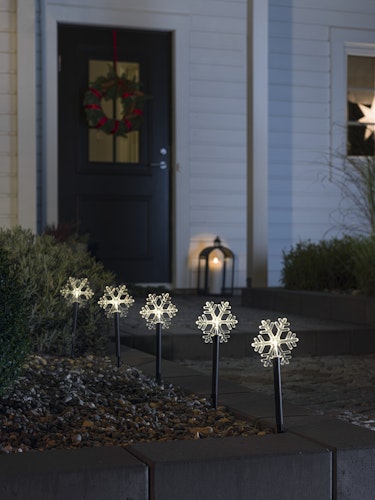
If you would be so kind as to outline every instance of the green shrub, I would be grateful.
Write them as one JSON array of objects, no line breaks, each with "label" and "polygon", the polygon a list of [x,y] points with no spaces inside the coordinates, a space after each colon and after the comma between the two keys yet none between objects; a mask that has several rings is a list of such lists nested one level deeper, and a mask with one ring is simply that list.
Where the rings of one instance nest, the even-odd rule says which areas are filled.
[{"label": "green shrub", "polygon": [[102,294],[105,286],[114,284],[115,277],[85,251],[75,246],[59,242],[51,235],[34,236],[31,231],[17,227],[11,230],[0,230],[0,248],[7,251],[10,261],[20,278],[22,288],[27,296],[30,309],[28,324],[32,351],[53,354],[69,354],[73,315],[73,308],[61,297],[60,290],[65,284],[69,276],[80,278],[87,277],[90,285],[95,294],[86,307],[79,310],[75,344],[75,351],[77,355],[88,352],[98,354],[103,352],[106,346],[110,324],[96,302]]},{"label": "green shrub", "polygon": [[283,252],[283,264],[281,280],[283,286],[289,289],[318,290],[343,290],[356,289],[358,286],[354,263],[358,240],[350,237],[345,237],[341,239],[336,238],[318,243],[304,242],[300,242],[288,252]]},{"label": "green shrub", "polygon": [[363,237],[355,240],[355,244],[353,248],[353,271],[356,277],[357,287],[362,293],[369,295],[375,295],[375,237]]},{"label": "green shrub", "polygon": [[17,275],[10,266],[6,253],[0,250],[0,344],[1,348],[0,355],[0,393],[20,374],[22,366],[29,351],[29,341],[27,332],[28,304],[23,290],[18,281]]}]

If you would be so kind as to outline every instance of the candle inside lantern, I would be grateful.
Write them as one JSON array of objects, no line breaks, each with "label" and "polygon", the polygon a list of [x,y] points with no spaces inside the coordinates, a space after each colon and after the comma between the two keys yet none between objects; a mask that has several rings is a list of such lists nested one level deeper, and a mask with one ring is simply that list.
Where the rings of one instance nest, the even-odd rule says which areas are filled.
[{"label": "candle inside lantern", "polygon": [[214,256],[209,262],[209,293],[215,295],[221,294],[222,290],[222,278],[223,262],[218,256]]}]

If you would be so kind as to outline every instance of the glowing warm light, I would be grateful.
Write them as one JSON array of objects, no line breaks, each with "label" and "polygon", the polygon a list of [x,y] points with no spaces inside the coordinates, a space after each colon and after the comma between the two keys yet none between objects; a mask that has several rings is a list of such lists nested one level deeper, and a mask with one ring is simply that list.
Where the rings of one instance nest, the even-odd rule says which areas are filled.
[{"label": "glowing warm light", "polygon": [[61,295],[71,304],[77,303],[81,307],[85,305],[88,300],[95,294],[91,289],[88,283],[88,278],[77,278],[69,277],[66,284],[60,291]]},{"label": "glowing warm light", "polygon": [[358,103],[358,105],[361,111],[364,116],[362,118],[358,119],[358,122],[366,124],[365,139],[366,140],[374,134],[375,134],[375,97],[374,97],[370,108],[367,106],[363,104]]},{"label": "glowing warm light", "polygon": [[98,303],[100,307],[102,307],[105,312],[107,317],[110,317],[117,313],[118,313],[120,317],[126,317],[128,313],[129,308],[134,304],[134,300],[129,294],[126,285],[121,285],[117,287],[106,286],[104,295],[99,299]]},{"label": "glowing warm light", "polygon": [[219,304],[215,304],[214,302],[207,302],[203,307],[203,315],[199,316],[196,322],[198,328],[203,331],[202,337],[206,343],[212,343],[215,336],[218,336],[220,343],[227,342],[230,337],[230,331],[235,327],[238,322],[235,315],[231,314],[231,307],[228,301],[223,301]]},{"label": "glowing warm light", "polygon": [[175,305],[172,304],[170,297],[168,293],[164,293],[160,295],[153,294],[149,294],[145,306],[141,308],[140,315],[145,319],[149,329],[151,329],[157,325],[155,324],[161,324],[165,328],[169,328],[171,323],[171,319],[175,316],[178,311]]},{"label": "glowing warm light", "polygon": [[222,289],[223,273],[222,275],[223,269],[223,262],[218,256],[214,256],[213,258],[209,260],[209,293],[216,295],[221,293]]},{"label": "glowing warm light", "polygon": [[[290,324],[286,318],[278,318],[278,320],[273,322],[268,319],[266,320],[262,320],[259,326],[259,334],[251,345],[255,349],[253,350],[261,355],[261,361],[265,367],[271,366],[273,358],[280,358],[280,364],[288,364],[291,357],[291,352],[299,340],[295,333],[291,332],[289,328]],[[276,333],[273,332],[276,327]]]}]

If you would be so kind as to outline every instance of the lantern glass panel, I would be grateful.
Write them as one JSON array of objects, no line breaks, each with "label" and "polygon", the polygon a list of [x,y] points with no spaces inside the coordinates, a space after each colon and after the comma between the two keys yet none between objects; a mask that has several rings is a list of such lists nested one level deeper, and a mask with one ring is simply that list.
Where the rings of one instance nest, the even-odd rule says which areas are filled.
[{"label": "lantern glass panel", "polygon": [[219,237],[214,241],[214,245],[205,248],[199,253],[198,268],[198,293],[205,295],[232,295],[234,283],[234,255],[231,250],[222,246]]}]

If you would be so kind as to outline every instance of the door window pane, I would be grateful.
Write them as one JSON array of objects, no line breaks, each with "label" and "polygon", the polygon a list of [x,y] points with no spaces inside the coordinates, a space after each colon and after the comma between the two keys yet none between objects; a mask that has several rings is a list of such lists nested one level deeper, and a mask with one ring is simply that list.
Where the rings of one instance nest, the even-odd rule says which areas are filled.
[{"label": "door window pane", "polygon": [[375,144],[374,140],[375,126],[375,57],[349,55],[347,62],[347,115],[348,119],[347,134],[347,154],[353,156],[371,156],[375,155]]},{"label": "door window pane", "polygon": [[[128,132],[127,137],[114,137],[113,135],[105,133],[99,129],[89,128],[88,131],[89,136],[88,141],[89,146],[88,156],[90,162],[127,163],[139,163],[139,154],[140,144],[139,131]],[[110,69],[113,65],[113,61],[89,60],[89,82],[95,81],[98,77],[107,75]],[[140,72],[139,63],[118,61],[117,64],[117,74],[120,75],[126,74],[127,79],[139,82],[139,74]],[[121,98],[115,101],[102,99],[101,104],[103,111],[108,118],[122,119],[122,109]]]}]

